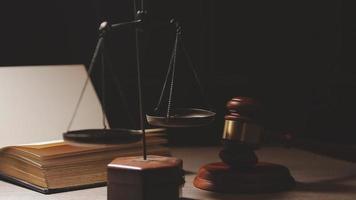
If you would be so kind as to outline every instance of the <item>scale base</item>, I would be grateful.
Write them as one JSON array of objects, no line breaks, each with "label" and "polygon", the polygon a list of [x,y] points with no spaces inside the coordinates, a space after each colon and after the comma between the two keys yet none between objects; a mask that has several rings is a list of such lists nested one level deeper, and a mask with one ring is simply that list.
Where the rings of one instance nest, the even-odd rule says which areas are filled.
[{"label": "scale base", "polygon": [[216,163],[211,163],[201,167],[194,181],[194,186],[201,189],[211,191],[225,193],[263,193],[284,191],[293,188],[295,185],[295,181],[286,167],[280,165],[269,163],[257,163],[254,167],[242,169],[236,168],[231,168],[228,164],[221,162]]},{"label": "scale base", "polygon": [[121,199],[126,200],[179,200],[181,187],[184,182],[184,177],[182,168],[183,164],[182,160],[177,158],[151,155],[148,155],[146,161],[141,157],[119,157],[112,161],[108,166],[108,200],[117,200]]}]

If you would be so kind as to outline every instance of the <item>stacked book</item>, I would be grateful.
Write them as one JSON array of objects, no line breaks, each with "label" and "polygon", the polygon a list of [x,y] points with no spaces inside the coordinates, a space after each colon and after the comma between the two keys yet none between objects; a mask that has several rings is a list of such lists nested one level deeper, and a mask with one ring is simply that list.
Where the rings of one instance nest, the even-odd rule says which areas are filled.
[{"label": "stacked book", "polygon": [[[10,146],[0,149],[0,177],[6,180],[23,186],[43,193],[51,193],[64,191],[105,185],[107,177],[107,164],[117,157],[142,155],[142,141],[128,144],[108,145],[87,145],[64,142],[65,141],[54,141],[52,142],[14,146]],[[163,145],[167,143],[167,139],[163,137],[165,129],[152,129],[147,131],[147,148],[148,154],[159,155],[170,155],[169,150]]]}]

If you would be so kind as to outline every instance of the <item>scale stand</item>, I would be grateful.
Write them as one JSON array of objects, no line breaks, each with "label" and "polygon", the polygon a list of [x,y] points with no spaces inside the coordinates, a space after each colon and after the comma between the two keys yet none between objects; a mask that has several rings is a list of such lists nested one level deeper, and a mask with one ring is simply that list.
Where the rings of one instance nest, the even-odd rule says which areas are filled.
[{"label": "scale stand", "polygon": [[[105,37],[108,32],[127,26],[136,26],[136,53],[140,122],[141,134],[134,134],[128,130],[120,129],[110,130],[105,127],[105,117],[103,118],[104,129],[98,130],[94,129],[90,130],[69,131],[63,135],[65,140],[86,143],[99,143],[103,144],[112,143],[127,143],[137,141],[142,137],[142,157],[125,157],[117,158],[108,165],[108,199],[144,200],[148,199],[163,200],[169,199],[174,200],[178,200],[180,196],[181,187],[184,182],[183,164],[182,160],[177,158],[147,155],[145,123],[143,104],[141,69],[143,65],[140,53],[139,38],[139,33],[144,31],[151,23],[153,20],[149,19],[147,12],[143,7],[143,0],[141,0],[141,8],[135,13],[135,20],[111,25],[106,22],[101,23],[99,30],[100,31],[99,38],[88,71],[88,76],[71,121],[68,127],[68,131],[76,113],[94,65],[101,51],[103,64],[104,62],[104,47]],[[169,23],[176,25],[176,39],[166,80],[165,86],[171,73],[171,79],[168,112],[163,116],[156,113],[147,116],[149,124],[165,127],[181,127],[202,126],[212,121],[215,117],[215,113],[207,110],[190,108],[186,109],[172,109],[172,98],[175,64],[178,41],[180,41],[181,28],[176,21],[172,20]],[[200,87],[200,82],[190,60],[190,66]],[[159,101],[161,102],[165,87],[164,87]],[[103,107],[103,116],[105,116],[105,105]],[[134,6],[136,12],[136,0],[134,0]],[[181,48],[185,51],[183,44]],[[188,59],[187,52],[185,52]]]},{"label": "scale stand", "polygon": [[[64,139],[72,142],[89,143],[124,143],[133,142],[139,140],[137,132],[133,133],[133,131],[128,129],[107,129],[105,118],[105,96],[103,88],[103,121],[104,129],[91,129],[85,130],[69,131],[77,111],[82,98],[91,73],[95,64],[99,53],[102,55],[103,75],[105,61],[104,57],[105,47],[104,48],[106,35],[111,31],[118,30],[124,27],[131,26],[136,27],[136,54],[138,86],[139,107],[140,121],[140,128],[142,133],[143,155],[144,160],[147,160],[145,121],[143,103],[141,69],[143,64],[140,53],[139,38],[139,33],[143,31],[154,24],[159,22],[163,24],[161,21],[154,21],[148,17],[147,11],[141,10],[136,11],[135,20],[111,25],[107,22],[101,22],[99,29],[99,37],[88,71],[88,76],[76,107],[75,111],[69,124],[67,133],[64,134]],[[158,103],[154,112],[146,115],[148,124],[161,127],[193,127],[206,125],[215,119],[215,113],[209,110],[197,108],[173,108],[172,101],[173,88],[175,75],[177,51],[180,46],[188,62],[190,68],[199,87],[202,96],[204,96],[204,90],[191,60],[182,42],[182,28],[176,20],[170,19],[169,26],[175,25],[176,35],[174,46],[165,80]],[[168,107],[165,113],[159,111],[167,84],[170,75],[171,76],[169,92]]]}]

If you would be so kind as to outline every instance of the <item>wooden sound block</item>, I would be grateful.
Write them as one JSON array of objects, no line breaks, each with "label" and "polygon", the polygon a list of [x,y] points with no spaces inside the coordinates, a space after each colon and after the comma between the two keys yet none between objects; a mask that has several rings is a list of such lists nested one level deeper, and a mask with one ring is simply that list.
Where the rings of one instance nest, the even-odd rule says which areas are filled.
[{"label": "wooden sound block", "polygon": [[228,193],[253,193],[276,192],[289,189],[295,186],[295,182],[288,169],[284,166],[270,163],[258,163],[253,167],[243,169],[233,168],[222,162],[206,164],[205,166],[201,167],[194,181],[194,186],[201,189],[217,192]]}]

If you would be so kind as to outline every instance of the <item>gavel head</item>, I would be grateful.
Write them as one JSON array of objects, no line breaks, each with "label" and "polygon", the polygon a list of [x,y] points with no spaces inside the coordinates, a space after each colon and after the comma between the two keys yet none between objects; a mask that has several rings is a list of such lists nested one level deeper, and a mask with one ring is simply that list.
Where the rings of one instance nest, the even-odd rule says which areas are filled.
[{"label": "gavel head", "polygon": [[223,140],[227,141],[241,143],[253,147],[259,146],[261,134],[263,130],[261,123],[261,105],[255,100],[251,98],[245,97],[235,97],[228,101],[226,106],[229,113],[225,117],[225,123],[223,135]]}]

